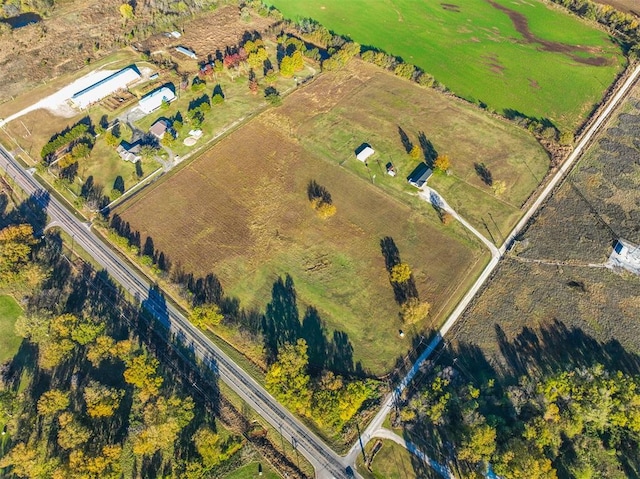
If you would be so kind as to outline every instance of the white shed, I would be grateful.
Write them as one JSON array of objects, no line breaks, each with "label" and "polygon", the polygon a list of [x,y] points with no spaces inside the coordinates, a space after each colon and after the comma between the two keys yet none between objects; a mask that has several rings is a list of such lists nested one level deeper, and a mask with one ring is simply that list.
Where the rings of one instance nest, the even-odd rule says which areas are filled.
[{"label": "white shed", "polygon": [[364,162],[371,156],[375,153],[374,149],[367,145],[362,148],[356,153],[356,157],[359,161]]},{"label": "white shed", "polygon": [[181,46],[177,46],[179,47],[176,47],[176,51],[185,55],[193,59],[197,59],[197,57],[195,53],[191,50]]},{"label": "white shed", "polygon": [[85,108],[120,90],[126,89],[128,85],[140,79],[140,75],[135,67],[130,66],[116,72],[84,89],[74,94],[71,98],[72,103],[78,108]]},{"label": "white shed", "polygon": [[140,99],[138,106],[145,114],[149,114],[160,107],[164,101],[171,102],[177,98],[174,93],[169,87],[161,87]]}]

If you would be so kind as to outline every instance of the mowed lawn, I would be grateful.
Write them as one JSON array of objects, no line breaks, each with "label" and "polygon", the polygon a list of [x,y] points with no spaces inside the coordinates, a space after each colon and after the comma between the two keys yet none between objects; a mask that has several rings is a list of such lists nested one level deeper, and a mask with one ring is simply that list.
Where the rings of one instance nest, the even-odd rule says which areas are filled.
[{"label": "mowed lawn", "polygon": [[[419,162],[407,155],[401,136],[402,132],[417,146],[421,132],[438,154],[447,154],[451,160],[450,175],[436,174],[427,182],[440,193],[454,209],[494,242],[500,244],[522,214],[521,207],[547,173],[549,166],[549,156],[529,133],[503,120],[489,116],[476,108],[432,90],[423,88],[361,61],[353,61],[339,72],[324,75],[308,86],[292,94],[280,109],[271,110],[264,115],[274,123],[298,138],[308,150],[337,163],[405,201],[411,201],[408,195],[417,191],[404,180]],[[483,163],[494,180],[506,182],[506,192],[497,198],[477,173],[475,165]],[[368,167],[354,158],[353,151],[365,140],[378,152],[368,162]],[[394,179],[386,174],[386,165],[389,161],[396,167],[397,175]]]},{"label": "mowed lawn", "polygon": [[272,469],[265,463],[261,463],[262,469],[260,474],[259,469],[259,462],[253,462],[238,469],[225,476],[224,479],[251,479],[255,478],[270,479],[280,479],[281,476],[272,471]]},{"label": "mowed lawn", "polygon": [[[263,309],[270,300],[272,285],[280,275],[291,274],[295,285],[301,318],[307,305],[316,307],[329,330],[345,331],[354,348],[354,359],[374,373],[383,374],[410,345],[397,335],[401,325],[380,246],[380,240],[387,236],[394,238],[402,259],[411,265],[421,298],[431,303],[434,314],[417,330],[439,325],[446,310],[464,293],[465,287],[486,260],[487,253],[457,225],[442,226],[432,208],[424,202],[412,208],[335,163],[316,157],[288,135],[285,126],[272,124],[273,117],[264,114],[228,136],[197,160],[115,211],[143,236],[151,236],[157,249],[167,254],[171,261],[198,275],[215,272],[227,294],[239,298],[243,306]],[[307,194],[308,183],[312,180],[325,187],[331,195],[338,213],[328,220],[320,219],[310,205]]]},{"label": "mowed lawn", "polygon": [[539,1],[507,0],[449,0],[445,2],[405,0],[384,1],[380,0],[311,0],[303,2],[295,0],[269,0],[290,19],[313,18],[337,33],[351,37],[356,42],[386,51],[420,67],[448,87],[457,95],[475,102],[482,102],[499,112],[516,111],[531,117],[547,118],[563,130],[573,130],[588,114],[626,63],[619,48],[606,33],[559,9],[546,5]]},{"label": "mowed lawn", "polygon": [[22,311],[20,307],[13,297],[4,294],[0,298],[0,323],[3,333],[0,337],[0,364],[14,357],[20,346],[22,339],[14,333],[14,326],[16,320]]}]

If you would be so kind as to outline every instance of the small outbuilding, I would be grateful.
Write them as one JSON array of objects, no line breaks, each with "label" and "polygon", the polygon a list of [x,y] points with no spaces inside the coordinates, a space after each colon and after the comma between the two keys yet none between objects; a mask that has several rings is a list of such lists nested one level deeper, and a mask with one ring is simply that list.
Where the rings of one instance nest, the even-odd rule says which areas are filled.
[{"label": "small outbuilding", "polygon": [[422,188],[432,174],[432,170],[423,162],[421,162],[407,178],[408,183],[418,188]]},{"label": "small outbuilding", "polygon": [[169,128],[168,121],[164,119],[159,119],[153,124],[149,130],[149,134],[150,133],[158,139],[162,139]]},{"label": "small outbuilding", "polygon": [[172,90],[166,86],[158,89],[152,92],[140,99],[138,106],[145,114],[149,114],[162,106],[163,102],[171,102],[175,100],[176,96]]},{"label": "small outbuilding", "polygon": [[375,153],[374,149],[367,143],[363,143],[363,144],[355,150],[356,157],[359,161],[364,162],[371,156]]},{"label": "small outbuilding", "polygon": [[390,176],[395,177],[397,173],[394,165],[390,162],[389,161],[386,165],[386,173]]},{"label": "small outbuilding", "polygon": [[176,51],[185,55],[195,60],[197,57],[195,53],[193,51],[181,46],[177,46],[179,47],[176,47]]}]

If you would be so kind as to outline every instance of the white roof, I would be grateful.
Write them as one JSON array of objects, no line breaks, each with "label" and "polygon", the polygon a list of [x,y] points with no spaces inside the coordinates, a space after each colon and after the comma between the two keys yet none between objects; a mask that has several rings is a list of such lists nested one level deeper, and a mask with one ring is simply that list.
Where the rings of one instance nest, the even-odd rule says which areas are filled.
[{"label": "white roof", "polygon": [[72,103],[79,108],[85,108],[94,103],[99,101],[104,98],[119,90],[124,89],[131,83],[140,79],[140,75],[136,69],[132,67],[126,67],[74,94],[71,98]]},{"label": "white roof", "polygon": [[178,46],[177,48],[176,46],[176,51],[188,56],[191,58],[195,59],[197,58],[196,54],[192,51],[184,47],[180,46]]},{"label": "white roof", "polygon": [[163,101],[172,102],[176,97],[172,90],[167,87],[163,87],[154,91],[140,99],[138,106],[144,113],[148,114],[157,109],[162,105]]},{"label": "white roof", "polygon": [[356,156],[357,159],[364,162],[365,160],[375,153],[375,152],[372,147],[367,146],[359,152]]}]

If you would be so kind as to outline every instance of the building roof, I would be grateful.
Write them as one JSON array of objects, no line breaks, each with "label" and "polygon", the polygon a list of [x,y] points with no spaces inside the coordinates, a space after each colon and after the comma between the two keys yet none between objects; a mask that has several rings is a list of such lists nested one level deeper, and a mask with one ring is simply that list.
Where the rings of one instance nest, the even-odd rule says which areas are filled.
[{"label": "building roof", "polygon": [[180,46],[178,46],[175,50],[185,55],[191,57],[189,58],[195,59],[197,58],[196,54],[192,51],[184,47]]},{"label": "building roof", "polygon": [[161,87],[140,99],[138,106],[144,112],[148,114],[162,106],[163,101],[171,102],[177,98],[174,93],[169,87]]},{"label": "building roof", "polygon": [[165,119],[160,119],[154,123],[149,130],[150,133],[157,137],[161,139],[164,135],[168,128],[168,123]]},{"label": "building roof", "polygon": [[363,143],[362,145],[355,150],[356,156],[357,159],[363,162],[376,152],[374,150],[368,143]]},{"label": "building roof", "polygon": [[134,66],[130,66],[118,71],[74,94],[71,98],[72,103],[79,108],[85,108],[91,104],[100,100],[119,90],[126,88],[131,83],[140,79],[140,74]]},{"label": "building roof", "polygon": [[140,160],[141,158],[140,154],[141,146],[139,142],[136,142],[132,144],[123,141],[117,146],[116,151],[123,160],[128,161],[134,163]]},{"label": "building roof", "polygon": [[418,188],[421,188],[432,174],[432,170],[422,161],[412,172],[407,179],[410,184]]}]

